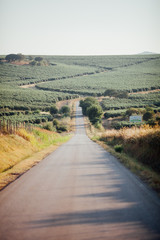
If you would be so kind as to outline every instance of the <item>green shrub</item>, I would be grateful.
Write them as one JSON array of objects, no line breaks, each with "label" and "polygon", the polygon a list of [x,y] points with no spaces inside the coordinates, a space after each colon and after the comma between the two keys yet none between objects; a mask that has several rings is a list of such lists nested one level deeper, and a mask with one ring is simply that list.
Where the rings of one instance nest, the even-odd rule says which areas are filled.
[{"label": "green shrub", "polygon": [[49,109],[51,115],[57,114],[58,113],[58,109],[57,109],[56,105],[54,105],[50,107],[50,111]]},{"label": "green shrub", "polygon": [[129,108],[128,110],[127,108],[126,115],[127,116],[131,116],[133,114],[139,114],[140,110],[136,108]]},{"label": "green shrub", "polygon": [[51,131],[53,130],[51,124],[48,123],[44,125],[43,128],[44,129]]},{"label": "green shrub", "polygon": [[69,106],[65,105],[61,107],[63,108],[60,109],[60,113],[66,115],[64,116],[69,116],[70,114],[70,110]]},{"label": "green shrub", "polygon": [[147,121],[151,119],[152,119],[153,115],[153,112],[149,111],[145,112],[143,116],[143,120]]},{"label": "green shrub", "polygon": [[59,121],[57,119],[53,119],[53,126],[57,126],[55,127],[59,126]]},{"label": "green shrub", "polygon": [[41,120],[39,119],[37,119],[35,120],[34,121],[35,124],[40,124],[41,122]]},{"label": "green shrub", "polygon": [[60,125],[56,127],[58,133],[64,132],[67,131],[67,127],[64,125]]},{"label": "green shrub", "polygon": [[104,96],[110,96],[120,98],[128,98],[128,92],[127,91],[119,90],[112,89],[108,89],[104,92]]},{"label": "green shrub", "polygon": [[99,104],[97,100],[95,98],[91,97],[87,97],[85,100],[81,100],[80,103],[80,105],[82,108],[83,115],[87,116],[87,109],[93,105],[98,105]]},{"label": "green shrub", "polygon": [[92,122],[90,123],[96,124],[94,123],[100,122],[102,117],[103,113],[102,109],[100,105],[91,105],[87,110],[87,116],[88,116],[90,121]]},{"label": "green shrub", "polygon": [[121,145],[115,145],[114,147],[115,151],[121,153],[123,150],[123,146]]}]

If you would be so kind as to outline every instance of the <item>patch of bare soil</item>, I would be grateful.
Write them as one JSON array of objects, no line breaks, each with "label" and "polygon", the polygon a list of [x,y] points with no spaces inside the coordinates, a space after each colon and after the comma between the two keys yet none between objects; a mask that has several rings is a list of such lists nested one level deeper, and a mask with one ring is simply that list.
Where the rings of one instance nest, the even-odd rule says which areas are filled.
[{"label": "patch of bare soil", "polygon": [[26,88],[24,89],[29,88],[34,88],[36,84],[29,84],[27,85],[23,85],[19,87],[22,88]]},{"label": "patch of bare soil", "polygon": [[19,65],[28,65],[30,63],[27,61],[13,61],[9,63],[12,63],[10,64]]}]

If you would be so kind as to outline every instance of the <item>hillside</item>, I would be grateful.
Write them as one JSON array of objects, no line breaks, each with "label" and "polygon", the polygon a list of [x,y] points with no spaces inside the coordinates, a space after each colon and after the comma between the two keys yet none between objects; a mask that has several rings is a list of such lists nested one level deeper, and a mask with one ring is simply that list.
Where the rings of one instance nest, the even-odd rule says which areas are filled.
[{"label": "hillside", "polygon": [[[55,103],[62,100],[66,100],[86,96],[103,97],[106,90],[110,90],[125,91],[129,96],[123,99],[116,98],[114,99],[104,99],[104,110],[111,110],[132,107],[141,107],[150,106],[156,108],[160,106],[159,94],[160,84],[160,55],[131,55],[127,56],[41,56],[40,58],[51,64],[47,66],[27,65],[15,65],[5,62],[0,64],[0,119],[9,119],[13,121],[16,120],[34,123],[38,119],[38,121],[46,121],[50,120],[49,116],[41,113],[42,112],[48,112],[50,107]],[[132,93],[147,92],[150,91],[150,94],[145,95],[131,95]],[[33,60],[39,57],[32,56]],[[157,92],[152,92],[153,90],[157,90]]]}]

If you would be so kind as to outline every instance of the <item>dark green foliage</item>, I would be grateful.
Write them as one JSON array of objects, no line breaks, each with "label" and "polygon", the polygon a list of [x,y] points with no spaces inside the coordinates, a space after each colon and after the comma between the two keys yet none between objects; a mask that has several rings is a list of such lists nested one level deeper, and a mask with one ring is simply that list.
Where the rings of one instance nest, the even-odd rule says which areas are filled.
[{"label": "dark green foliage", "polygon": [[114,147],[115,151],[121,153],[123,150],[123,146],[121,145],[115,145]]},{"label": "dark green foliage", "polygon": [[133,114],[139,114],[140,112],[140,110],[136,108],[129,108],[128,110],[127,108],[126,114],[127,116],[131,116]]},{"label": "dark green foliage", "polygon": [[56,128],[58,133],[64,132],[67,131],[67,126],[63,125],[58,125]]},{"label": "dark green foliage", "polygon": [[147,121],[151,119],[152,119],[153,115],[153,112],[149,111],[146,111],[143,116],[143,120]]},{"label": "dark green foliage", "polygon": [[53,130],[51,124],[49,123],[46,124],[42,127],[47,130],[52,131]]},{"label": "dark green foliage", "polygon": [[10,54],[6,56],[5,59],[6,60],[9,62],[14,61],[20,61],[24,59],[25,57],[21,54]]},{"label": "dark green foliage", "polygon": [[38,61],[39,62],[43,60],[43,57],[35,57],[35,61]]},{"label": "dark green foliage", "polygon": [[58,113],[58,109],[57,109],[56,105],[54,105],[50,107],[50,111],[49,109],[51,115],[57,114]]},{"label": "dark green foliage", "polygon": [[104,92],[104,96],[108,96],[120,98],[128,98],[128,92],[126,91],[120,90],[108,89]]},{"label": "dark green foliage", "polygon": [[61,107],[63,108],[60,109],[60,113],[66,115],[64,116],[69,116],[70,114],[70,110],[69,106],[65,105]]},{"label": "dark green foliage", "polygon": [[147,125],[148,124],[153,127],[157,124],[157,121],[153,119],[151,119],[147,121]]},{"label": "dark green foliage", "polygon": [[40,124],[41,122],[41,120],[39,119],[37,119],[33,122],[36,124]]},{"label": "dark green foliage", "polygon": [[62,124],[60,124],[60,122],[56,119],[54,119],[53,122],[53,127],[55,127],[57,132],[59,133],[67,131],[67,126],[66,126]]},{"label": "dark green foliage", "polygon": [[55,127],[59,126],[59,121],[57,119],[53,119],[53,126],[57,126]]},{"label": "dark green foliage", "polygon": [[96,99],[92,97],[90,97],[86,98],[83,102],[83,100],[80,101],[80,106],[82,107],[82,111],[84,115],[89,117],[89,119],[93,125],[94,124],[101,122],[101,117],[102,119],[103,112],[101,107]]},{"label": "dark green foliage", "polygon": [[82,108],[83,115],[87,116],[87,109],[94,104],[97,105],[98,103],[98,102],[95,98],[91,97],[87,97],[84,101],[82,100],[80,101],[80,105]]},{"label": "dark green foliage", "polygon": [[103,113],[102,109],[100,105],[93,105],[88,108],[87,109],[87,116],[88,116],[91,123],[94,124],[101,121],[101,120]]},{"label": "dark green foliage", "polygon": [[105,118],[112,118],[120,116],[124,116],[125,112],[124,110],[111,110],[104,113],[104,115]]},{"label": "dark green foliage", "polygon": [[116,121],[111,124],[112,128],[116,129],[117,130],[118,130],[125,127],[129,127],[129,128],[133,126],[137,126],[137,127],[142,125],[142,123],[131,123],[128,121]]}]

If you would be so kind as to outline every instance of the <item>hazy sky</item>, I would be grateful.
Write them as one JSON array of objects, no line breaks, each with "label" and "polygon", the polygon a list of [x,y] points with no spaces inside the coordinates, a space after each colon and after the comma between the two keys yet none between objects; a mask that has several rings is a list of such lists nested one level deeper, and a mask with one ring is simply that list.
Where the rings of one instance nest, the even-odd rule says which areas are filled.
[{"label": "hazy sky", "polygon": [[133,54],[145,51],[160,52],[160,0],[0,0],[0,54],[18,53],[27,54],[76,55],[99,55],[122,54]]}]

